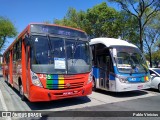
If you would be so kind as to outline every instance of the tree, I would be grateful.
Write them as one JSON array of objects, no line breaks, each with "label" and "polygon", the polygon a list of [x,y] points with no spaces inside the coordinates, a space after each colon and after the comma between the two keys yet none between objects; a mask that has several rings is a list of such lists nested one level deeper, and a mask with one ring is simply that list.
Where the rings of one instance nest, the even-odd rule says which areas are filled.
[{"label": "tree", "polygon": [[145,42],[144,47],[147,52],[148,53],[149,53],[150,68],[151,66],[152,68],[152,52],[156,52],[154,51],[158,50],[158,46],[157,44],[160,39],[160,25],[159,27],[160,21],[160,16],[158,13],[158,15],[154,17],[155,18],[151,20],[146,24],[147,26],[145,27],[144,34],[144,38],[143,36],[144,42]]},{"label": "tree", "polygon": [[145,28],[147,29],[145,33],[145,37],[144,40],[146,48],[149,54],[150,67],[152,67],[152,51],[156,50],[155,49],[155,46],[154,46],[156,42],[160,39],[160,32],[159,34],[160,30],[151,28],[149,27]]},{"label": "tree", "polygon": [[83,29],[83,20],[85,17],[85,12],[81,11],[77,12],[76,9],[72,8],[69,8],[66,14],[62,20],[54,19],[54,23],[56,24],[68,26],[76,28],[80,28]]},{"label": "tree", "polygon": [[[122,9],[124,10],[135,17],[137,19],[139,28],[139,38],[140,48],[143,53],[143,37],[144,29],[149,20],[153,18],[152,17],[160,10],[160,1],[158,0],[108,0],[111,2],[115,2],[121,5]],[[151,10],[149,12],[145,12],[149,9]]]},{"label": "tree", "polygon": [[160,63],[160,50],[157,51],[153,53],[152,52],[153,61],[156,66],[154,67],[158,67],[158,66]]},{"label": "tree", "polygon": [[139,42],[137,41],[138,39],[138,28],[137,21],[134,16],[131,15],[125,11],[121,11],[120,13],[122,17],[121,18],[119,21],[120,25],[121,24],[120,26],[122,30],[121,31],[121,35],[120,35],[122,39],[126,40],[132,43],[137,45],[138,46],[139,46]]},{"label": "tree", "polygon": [[160,38],[156,43],[157,47],[158,45],[159,51],[160,49]]},{"label": "tree", "polygon": [[6,44],[6,39],[9,38],[15,37],[17,34],[16,28],[15,28],[13,24],[8,18],[4,17],[0,17],[0,50],[2,50],[2,47],[3,49],[5,42]]},{"label": "tree", "polygon": [[122,16],[121,16],[119,12],[118,12],[113,8],[108,7],[106,3],[104,2],[100,4],[95,6],[92,8],[87,10],[86,15],[86,19],[83,20],[84,26],[85,27],[84,30],[92,37],[114,37],[116,38],[120,36],[122,30],[121,28],[121,24],[119,20],[120,20]]},{"label": "tree", "polygon": [[54,23],[57,24],[69,26],[76,28],[79,28],[85,31],[91,37],[116,37],[116,38],[120,36],[123,29],[121,26],[122,26],[121,21],[122,16],[121,16],[120,12],[118,12],[113,8],[108,7],[106,3],[104,2],[100,4],[95,6],[92,8],[87,10],[86,12],[82,11],[77,12],[74,8],[70,8],[65,16],[62,20],[54,20]]}]

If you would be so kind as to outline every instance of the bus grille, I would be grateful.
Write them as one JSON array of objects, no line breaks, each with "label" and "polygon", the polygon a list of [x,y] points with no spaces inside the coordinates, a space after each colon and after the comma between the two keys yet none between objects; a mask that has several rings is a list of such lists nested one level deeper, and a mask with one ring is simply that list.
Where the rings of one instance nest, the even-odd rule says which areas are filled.
[{"label": "bus grille", "polygon": [[[57,90],[70,89],[79,88],[83,87],[84,83],[84,82],[70,83],[65,83],[67,84],[63,83],[65,84],[53,84],[54,82],[54,80],[50,80],[49,79],[50,83],[48,82],[47,81],[47,86],[46,86],[48,89]],[[50,82],[52,81],[53,83]]]}]

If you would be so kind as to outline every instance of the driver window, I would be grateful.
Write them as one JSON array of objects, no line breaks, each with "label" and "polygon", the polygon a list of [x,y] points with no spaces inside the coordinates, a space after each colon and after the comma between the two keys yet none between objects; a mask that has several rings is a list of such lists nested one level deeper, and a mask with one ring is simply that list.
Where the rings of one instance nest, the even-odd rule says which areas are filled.
[{"label": "driver window", "polygon": [[98,58],[98,66],[105,69],[107,68],[107,56],[103,55],[99,56],[98,56],[97,60]]}]

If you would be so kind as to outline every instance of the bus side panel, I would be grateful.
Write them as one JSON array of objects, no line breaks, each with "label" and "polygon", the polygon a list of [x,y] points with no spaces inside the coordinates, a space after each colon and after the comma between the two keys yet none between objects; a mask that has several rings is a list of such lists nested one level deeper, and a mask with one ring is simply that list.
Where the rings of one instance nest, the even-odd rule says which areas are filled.
[{"label": "bus side panel", "polygon": [[27,67],[26,72],[27,70],[27,80],[26,78],[27,82],[26,80],[27,86],[28,98],[30,101],[31,97],[31,91],[32,93],[31,88],[33,86],[31,78],[31,71],[30,64],[31,66],[30,59],[30,47],[27,48],[28,52],[28,57],[26,63],[27,65],[28,63]]},{"label": "bus side panel", "polygon": [[12,86],[13,84],[13,62],[12,64],[13,58],[13,54],[11,49],[10,56],[9,69],[9,82]]},{"label": "bus side panel", "polygon": [[93,67],[93,75],[95,79],[96,84],[96,88],[99,88],[99,68],[95,67]]},{"label": "bus side panel", "polygon": [[109,91],[115,91],[116,89],[116,83],[115,74],[113,73],[109,73]]},{"label": "bus side panel", "polygon": [[117,70],[115,66],[113,66],[114,72],[115,73],[111,72],[109,74],[109,91],[116,91],[116,76],[115,78],[117,71]]},{"label": "bus side panel", "polygon": [[3,57],[3,61],[2,70],[3,73],[2,73],[5,81],[6,79],[6,75],[8,75],[8,71],[7,73],[8,69],[7,71],[8,66],[5,59],[7,58]]},{"label": "bus side panel", "polygon": [[23,41],[22,44],[22,82],[24,94],[28,93],[27,92],[26,83],[26,76],[27,78],[26,73],[26,59],[25,54],[26,56],[25,50],[25,46]]}]

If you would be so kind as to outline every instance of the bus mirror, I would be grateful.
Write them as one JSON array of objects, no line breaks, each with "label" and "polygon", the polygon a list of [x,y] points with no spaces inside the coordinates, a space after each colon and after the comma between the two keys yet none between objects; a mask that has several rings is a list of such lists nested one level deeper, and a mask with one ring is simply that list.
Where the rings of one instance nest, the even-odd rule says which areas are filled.
[{"label": "bus mirror", "polygon": [[117,57],[117,51],[114,47],[113,50],[113,57]]},{"label": "bus mirror", "polygon": [[24,40],[25,43],[28,47],[30,44],[30,39],[27,37],[25,37]]},{"label": "bus mirror", "polygon": [[29,42],[28,43],[28,38],[25,37],[24,40],[24,42],[27,46]]}]

